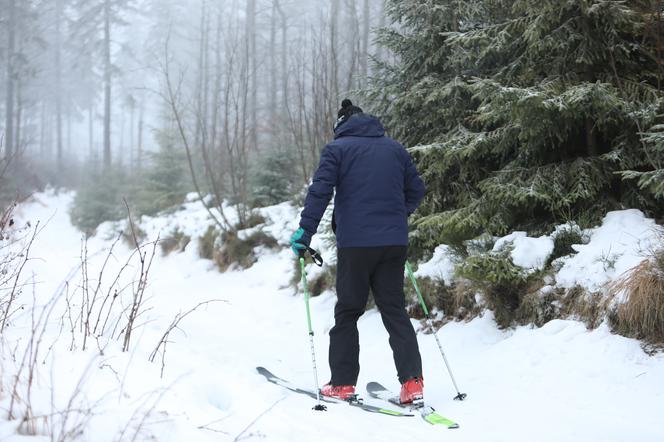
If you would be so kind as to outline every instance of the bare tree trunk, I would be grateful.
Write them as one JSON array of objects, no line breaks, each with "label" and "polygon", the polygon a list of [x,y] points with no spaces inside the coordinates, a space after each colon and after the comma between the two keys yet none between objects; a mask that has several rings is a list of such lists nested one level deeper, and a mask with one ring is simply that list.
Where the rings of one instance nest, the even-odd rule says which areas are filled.
[{"label": "bare tree trunk", "polygon": [[249,110],[250,118],[249,141],[249,149],[256,149],[257,147],[257,64],[256,41],[256,0],[247,0],[247,19],[246,30],[247,40],[246,57],[249,79]]},{"label": "bare tree trunk", "polygon": [[270,121],[271,125],[276,124],[277,92],[277,56],[276,52],[277,40],[276,33],[277,35],[277,1],[273,0],[272,4],[270,24],[270,38],[269,42],[270,73],[269,109]]},{"label": "bare tree trunk", "polygon": [[139,172],[142,168],[142,158],[143,154],[142,152],[143,148],[142,143],[143,145],[143,137],[144,115],[144,104],[142,99],[141,102],[139,113],[138,131],[137,138],[138,136],[137,145],[137,169]]},{"label": "bare tree trunk", "polygon": [[360,70],[360,84],[363,88],[367,83],[368,72],[369,50],[370,24],[370,4],[369,0],[364,0],[363,7],[363,18],[362,41],[362,46],[360,55],[361,59]]},{"label": "bare tree trunk", "polygon": [[[386,0],[381,0],[380,3],[379,22],[378,27],[383,30],[387,24],[387,19],[386,10],[385,6]],[[384,50],[382,45],[378,45],[376,53],[376,58],[382,61],[384,57]]]},{"label": "bare tree trunk", "polygon": [[13,154],[14,146],[14,103],[15,87],[14,83],[15,77],[14,67],[15,49],[16,27],[16,4],[15,0],[9,0],[8,11],[7,36],[8,42],[7,48],[6,85],[6,121],[4,142],[5,144],[5,156],[8,160]]},{"label": "bare tree trunk", "polygon": [[[14,144],[14,153],[16,154],[21,151],[22,145],[22,129],[23,109],[22,86],[22,81],[20,77],[21,76],[17,76],[16,83],[16,119],[14,125],[15,129]],[[18,50],[21,52],[21,49]]]},{"label": "bare tree trunk", "polygon": [[330,15],[330,53],[331,63],[330,67],[331,71],[331,87],[332,95],[336,98],[338,98],[339,92],[338,67],[338,26],[339,18],[340,0],[332,0]]},{"label": "bare tree trunk", "polygon": [[111,79],[111,72],[112,68],[111,63],[111,21],[110,0],[105,0],[104,7],[104,140],[103,163],[105,168],[110,168],[111,164]]},{"label": "bare tree trunk", "polygon": [[203,102],[205,99],[203,90],[204,88],[205,50],[205,30],[207,2],[204,0],[201,7],[200,32],[200,36],[198,60],[198,77],[196,103],[196,120],[194,142],[194,147],[199,147],[201,143],[203,128],[203,122],[201,118],[203,114]]},{"label": "bare tree trunk", "polygon": [[[352,89],[354,82],[359,88],[360,84],[360,79],[357,78],[357,65],[362,63],[360,61],[362,56],[361,39],[359,38],[355,38],[350,41],[350,62],[345,85],[344,86],[344,90],[348,91]],[[351,31],[351,35],[360,36],[360,25],[355,0],[346,0],[348,1],[347,5],[349,10],[349,18],[350,22],[347,26]]]},{"label": "bare tree trunk", "polygon": [[71,155],[72,153],[72,121],[71,112],[67,112],[67,147],[66,152]]},{"label": "bare tree trunk", "polygon": [[204,29],[203,64],[203,89],[202,114],[198,117],[202,120],[203,130],[203,142],[206,148],[209,138],[209,130],[210,126],[208,121],[209,117],[209,105],[210,73],[209,49],[210,45],[210,23],[209,14],[206,14]]},{"label": "bare tree trunk", "polygon": [[116,146],[117,153],[116,158],[116,164],[122,167],[124,163],[125,149],[125,106],[122,106],[120,116],[119,135],[120,133],[119,142]]},{"label": "bare tree trunk", "polygon": [[59,172],[63,172],[63,157],[62,134],[62,79],[61,52],[62,50],[61,35],[62,7],[61,0],[56,0],[55,5],[55,25],[56,31],[55,40],[55,66],[56,74],[55,95],[56,117],[57,168]]},{"label": "bare tree trunk", "polygon": [[91,102],[88,111],[88,115],[89,149],[89,156],[91,160],[94,155],[94,115],[95,111],[93,102]]},{"label": "bare tree trunk", "polygon": [[288,97],[288,18],[281,6],[279,1],[275,0],[276,5],[281,19],[280,28],[281,26],[281,48],[280,52],[281,60],[281,67],[280,71],[282,80],[281,95],[281,108],[286,109]]},{"label": "bare tree trunk", "polygon": [[46,106],[44,101],[42,101],[40,106],[41,110],[40,121],[40,154],[42,159],[46,159],[46,127],[47,123],[46,112]]},{"label": "bare tree trunk", "polygon": [[128,146],[129,150],[129,169],[132,170],[135,168],[134,155],[135,146],[134,146],[135,120],[135,101],[132,96],[130,99],[130,113],[129,136],[128,138],[129,140]]}]

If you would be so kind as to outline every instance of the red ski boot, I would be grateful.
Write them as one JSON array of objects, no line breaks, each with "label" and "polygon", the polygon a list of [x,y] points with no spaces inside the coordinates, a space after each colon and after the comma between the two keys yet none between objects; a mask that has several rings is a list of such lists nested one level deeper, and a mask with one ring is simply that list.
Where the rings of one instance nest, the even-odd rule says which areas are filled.
[{"label": "red ski boot", "polygon": [[419,377],[415,377],[408,380],[402,384],[400,395],[400,402],[403,404],[410,404],[416,401],[423,401],[423,378]]},{"label": "red ski boot", "polygon": [[321,395],[339,399],[346,400],[350,399],[354,396],[355,392],[355,386],[349,385],[338,386],[334,386],[328,383],[322,387],[320,391]]}]

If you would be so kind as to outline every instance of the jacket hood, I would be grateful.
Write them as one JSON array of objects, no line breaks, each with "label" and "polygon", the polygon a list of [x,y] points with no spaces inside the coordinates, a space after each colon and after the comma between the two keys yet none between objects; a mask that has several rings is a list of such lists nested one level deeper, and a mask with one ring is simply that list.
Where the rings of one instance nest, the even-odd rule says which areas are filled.
[{"label": "jacket hood", "polygon": [[362,113],[353,115],[345,122],[335,130],[335,139],[346,136],[373,137],[379,137],[384,136],[385,132],[384,128],[378,119],[371,115]]}]

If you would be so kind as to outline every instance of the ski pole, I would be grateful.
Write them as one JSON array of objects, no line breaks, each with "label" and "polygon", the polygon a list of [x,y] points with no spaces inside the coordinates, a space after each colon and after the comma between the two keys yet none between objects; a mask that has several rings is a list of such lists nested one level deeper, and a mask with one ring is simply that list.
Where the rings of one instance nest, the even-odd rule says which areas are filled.
[{"label": "ski pole", "polygon": [[[316,362],[314,342],[314,334],[311,321],[311,317],[309,303],[309,293],[307,283],[307,274],[306,274],[304,254],[302,254],[299,259],[301,272],[301,281],[303,289],[306,308],[308,331],[309,335],[315,385],[317,404],[313,409],[319,411],[324,411],[328,408],[321,404],[319,385]],[[322,266],[322,259],[319,254],[311,249],[309,251],[317,265]],[[316,260],[316,257],[321,260]]]},{"label": "ski pole", "polygon": [[449,374],[456,390],[457,394],[453,399],[462,401],[468,396],[464,393],[460,393],[460,392],[445,354],[440,341],[433,327],[433,323],[424,299],[420,291],[410,263],[406,260],[406,267],[408,275],[413,284],[415,290],[418,296],[421,305],[424,311],[428,326],[433,330],[433,334],[445,363]]}]

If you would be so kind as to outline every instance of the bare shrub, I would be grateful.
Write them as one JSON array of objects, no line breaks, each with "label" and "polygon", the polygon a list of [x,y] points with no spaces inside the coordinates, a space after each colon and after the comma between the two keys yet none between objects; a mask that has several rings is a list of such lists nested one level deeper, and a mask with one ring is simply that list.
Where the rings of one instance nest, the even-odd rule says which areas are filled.
[{"label": "bare shrub", "polygon": [[[37,370],[42,362],[41,351],[44,338],[50,318],[58,301],[63,296],[63,289],[59,290],[38,312],[34,291],[34,280],[33,284],[33,300],[32,307],[29,311],[31,323],[29,335],[26,344],[22,349],[23,353],[14,375],[11,389],[10,402],[6,419],[12,420],[21,415],[21,429],[27,434],[37,434],[36,429],[32,401],[32,393],[34,384],[37,377]],[[20,342],[16,347],[19,348]]]},{"label": "bare shrub", "polygon": [[[9,250],[12,244],[0,246],[0,334],[5,328],[8,321],[13,313],[14,303],[17,297],[21,294],[23,287],[23,282],[21,279],[21,275],[25,266],[29,260],[29,252],[39,231],[39,221],[32,231],[30,238],[21,246],[17,252]],[[16,242],[21,242],[24,238],[20,238]]]},{"label": "bare shrub", "polygon": [[15,209],[17,205],[16,201],[13,201],[5,208],[0,207],[0,241],[5,239],[4,233],[7,228],[12,226],[14,223],[12,216]]},{"label": "bare shrub", "polygon": [[142,307],[146,288],[147,288],[148,275],[154,258],[159,238],[152,243],[152,250],[149,259],[147,256],[148,251],[142,251],[131,216],[128,204],[125,199],[125,203],[128,213],[128,220],[134,242],[140,261],[140,275],[136,287],[133,292],[132,301],[129,311],[126,325],[124,329],[123,351],[128,351],[132,333],[135,327],[135,322],[139,315]]},{"label": "bare shrub", "polygon": [[509,327],[514,321],[523,296],[528,292],[529,281],[536,276],[527,274],[524,270],[513,263],[510,256],[511,248],[507,247],[497,252],[480,253],[466,258],[456,267],[456,274],[472,283],[473,289],[481,292],[488,307],[494,311],[496,322],[500,328]]},{"label": "bare shrub", "polygon": [[178,312],[162,336],[159,342],[148,358],[149,362],[153,362],[160,353],[161,355],[161,366],[160,377],[163,377],[165,366],[165,358],[167,345],[169,342],[170,333],[179,328],[179,322],[202,306],[214,302],[227,302],[226,300],[214,299],[199,303],[196,306],[185,312]]}]

